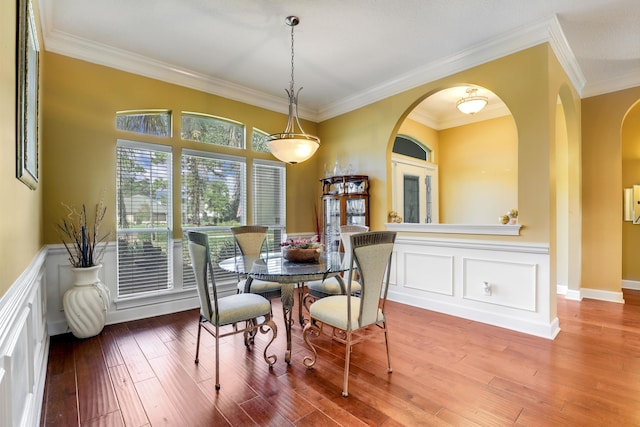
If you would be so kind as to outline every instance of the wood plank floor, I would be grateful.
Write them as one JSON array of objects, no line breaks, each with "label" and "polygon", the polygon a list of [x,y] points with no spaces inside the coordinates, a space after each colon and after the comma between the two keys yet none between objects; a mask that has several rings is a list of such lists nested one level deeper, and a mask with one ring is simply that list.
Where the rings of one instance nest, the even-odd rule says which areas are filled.
[{"label": "wood plank floor", "polygon": [[341,397],[344,349],[338,344],[324,340],[315,369],[307,370],[301,362],[307,353],[299,325],[294,325],[292,365],[284,363],[285,334],[279,303],[273,308],[279,329],[275,347],[279,359],[271,371],[261,357],[266,338],[259,334],[253,351],[246,351],[240,334],[225,338],[221,347],[221,391],[214,390],[214,350],[212,337],[204,333],[199,366],[193,363],[198,313],[194,310],[106,327],[100,336],[80,341],[69,335],[52,337],[42,413],[42,426],[290,426],[452,426],[640,426],[640,306],[591,300],[573,301],[558,298],[561,333],[552,341],[391,302],[388,311],[393,374],[387,374],[382,335],[369,343],[353,348],[349,398]]}]

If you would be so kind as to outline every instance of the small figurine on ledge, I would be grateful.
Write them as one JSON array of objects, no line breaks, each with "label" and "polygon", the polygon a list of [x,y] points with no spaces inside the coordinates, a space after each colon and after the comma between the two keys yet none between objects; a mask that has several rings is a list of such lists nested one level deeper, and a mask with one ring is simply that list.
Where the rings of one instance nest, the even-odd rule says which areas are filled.
[{"label": "small figurine on ledge", "polygon": [[518,224],[518,210],[514,208],[512,208],[505,214],[499,217],[499,221],[503,224],[516,225]]},{"label": "small figurine on ledge", "polygon": [[398,216],[397,212],[395,211],[390,211],[389,214],[389,222],[392,223],[402,223],[402,217]]}]

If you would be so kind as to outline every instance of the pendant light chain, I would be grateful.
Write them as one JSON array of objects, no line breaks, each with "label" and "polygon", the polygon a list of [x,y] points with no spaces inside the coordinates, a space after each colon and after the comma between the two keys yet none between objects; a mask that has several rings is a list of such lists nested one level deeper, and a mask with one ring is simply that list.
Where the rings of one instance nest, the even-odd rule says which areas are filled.
[{"label": "pendant light chain", "polygon": [[290,90],[293,97],[294,91],[294,25],[291,25],[291,73]]}]

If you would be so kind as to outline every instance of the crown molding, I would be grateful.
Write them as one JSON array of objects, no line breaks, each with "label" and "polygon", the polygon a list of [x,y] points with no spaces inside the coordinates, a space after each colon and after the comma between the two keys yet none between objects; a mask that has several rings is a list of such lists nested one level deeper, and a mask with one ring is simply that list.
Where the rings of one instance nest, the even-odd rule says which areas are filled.
[{"label": "crown molding", "polygon": [[[396,94],[468,69],[534,46],[550,41],[550,28],[557,19],[554,17],[511,32],[506,33],[494,38],[481,42],[466,49],[433,62],[404,74],[395,79],[356,95],[344,98],[320,108],[318,112],[319,120],[322,121],[356,109]],[[576,62],[575,67],[579,68]]]},{"label": "crown molding", "polygon": [[[46,50],[55,53],[96,64],[190,88],[202,91],[240,102],[278,112],[288,115],[288,100],[213,77],[139,55],[130,52],[76,37],[60,31],[48,31],[46,35]],[[299,108],[300,117],[309,120],[316,121],[316,115],[311,109]]]},{"label": "crown molding", "polygon": [[578,94],[581,94],[586,82],[584,75],[570,46],[566,38],[556,14],[550,20],[548,24],[549,37],[549,43],[563,69],[564,69]]},{"label": "crown molding", "polygon": [[414,121],[422,124],[426,126],[435,130],[442,130],[441,123],[426,111],[417,108],[411,111],[407,117],[408,118]]},{"label": "crown molding", "polygon": [[[323,121],[354,110],[402,92],[545,42],[549,42],[575,88],[580,93],[585,84],[585,79],[563,33],[557,17],[548,19],[485,41],[406,73],[396,78],[362,92],[323,106],[316,111],[308,108],[300,108],[300,117],[317,122]],[[51,29],[51,11],[43,10],[42,18],[44,45],[47,51],[194,89],[284,114],[288,114],[288,101],[282,98],[236,84],[119,49],[96,43]],[[614,82],[624,88],[637,85],[638,78],[629,77],[627,82],[617,79],[589,87],[589,93],[602,93]],[[39,2],[46,10],[50,2]]]},{"label": "crown molding", "polygon": [[582,98],[586,98],[603,94],[640,86],[640,69],[635,71],[621,76],[618,76],[592,83],[587,83],[583,89],[581,96]]}]

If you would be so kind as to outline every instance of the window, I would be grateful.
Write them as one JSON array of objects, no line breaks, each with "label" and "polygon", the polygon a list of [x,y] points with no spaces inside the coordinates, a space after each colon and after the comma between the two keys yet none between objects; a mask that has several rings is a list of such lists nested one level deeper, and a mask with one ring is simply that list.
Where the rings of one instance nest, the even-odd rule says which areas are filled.
[{"label": "window", "polygon": [[183,112],[181,118],[181,139],[235,148],[245,148],[245,125],[231,120],[198,113]]},{"label": "window", "polygon": [[[117,141],[116,191],[117,195],[117,296],[131,301],[123,302],[124,306],[140,304],[130,297],[139,296],[148,301],[165,301],[182,292],[193,293],[196,287],[188,251],[186,232],[194,230],[208,234],[214,268],[216,284],[226,287],[237,282],[236,274],[220,270],[215,261],[237,255],[237,249],[230,227],[249,223],[269,225],[268,250],[278,250],[285,230],[286,190],[285,185],[285,165],[278,162],[250,158],[250,151],[269,152],[266,133],[253,128],[251,150],[247,150],[245,125],[231,120],[204,114],[186,112],[181,115],[180,139],[174,141],[174,147],[147,142],[130,141],[122,139]],[[171,136],[171,114],[168,110],[118,111],[116,122],[117,129],[154,136]],[[177,251],[173,242],[172,203],[180,199],[180,221],[183,234],[182,252]],[[183,148],[180,154],[180,184],[173,187],[172,150],[176,152],[185,140],[201,143],[199,150]],[[230,155],[228,148],[235,148],[248,155]],[[247,204],[247,191],[251,191],[251,203]]]},{"label": "window", "polygon": [[285,166],[280,163],[258,160],[254,160],[253,167],[253,214],[254,224],[265,225],[269,226],[270,230],[268,241],[269,245],[269,250],[273,251],[278,249],[279,244],[282,240],[282,235],[285,231],[286,219],[286,171]]},{"label": "window", "polygon": [[420,223],[420,177],[418,176],[404,174],[404,198],[403,214],[405,223]]},{"label": "window", "polygon": [[395,139],[393,147],[393,153],[400,154],[417,159],[425,161],[430,161],[431,150],[424,147],[420,144],[411,138],[406,136],[398,135]]},{"label": "window", "polygon": [[[181,194],[182,228],[184,233],[190,230],[196,230],[208,233],[212,260],[222,259],[234,256],[235,244],[229,227],[246,224],[246,166],[244,158],[191,150],[183,150],[181,161]],[[183,244],[183,288],[195,286],[195,282],[188,252],[188,245]],[[216,283],[223,283],[227,279],[235,279],[235,274],[219,269],[214,262]],[[182,241],[187,242],[186,235]]]},{"label": "window", "polygon": [[262,152],[269,153],[271,152],[268,143],[268,134],[256,128],[252,128],[252,150],[258,152]]},{"label": "window", "polygon": [[145,292],[167,290],[172,286],[171,213],[171,154],[170,147],[118,140],[117,145],[116,185],[117,253],[118,271],[117,275],[118,297],[134,296]]},{"label": "window", "polygon": [[128,111],[116,112],[116,129],[126,131],[158,136],[162,136],[167,137],[171,136],[171,114],[169,110],[132,110]]}]

